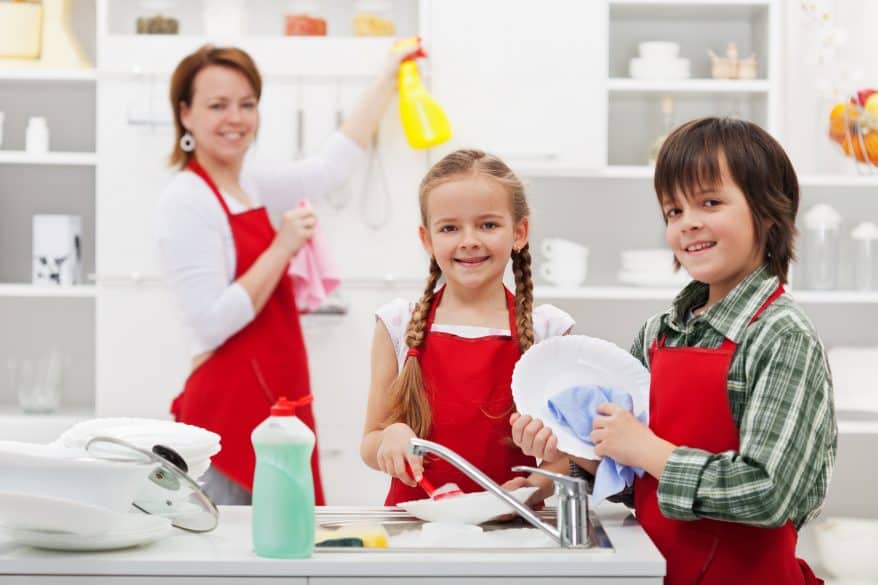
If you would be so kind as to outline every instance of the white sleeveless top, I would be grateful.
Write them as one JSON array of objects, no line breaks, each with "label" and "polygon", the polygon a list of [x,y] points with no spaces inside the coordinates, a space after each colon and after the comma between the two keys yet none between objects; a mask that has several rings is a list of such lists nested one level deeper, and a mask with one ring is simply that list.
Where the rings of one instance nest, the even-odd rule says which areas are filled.
[{"label": "white sleeveless top", "polygon": [[[382,306],[375,312],[376,318],[383,323],[389,334],[397,356],[398,368],[401,369],[408,350],[405,341],[406,331],[416,302],[398,298]],[[544,339],[569,333],[576,322],[571,315],[553,305],[545,304],[534,308],[533,315],[534,342],[538,343]],[[444,332],[467,338],[475,338],[502,335],[510,335],[510,330],[478,326],[434,324],[430,330]]]}]

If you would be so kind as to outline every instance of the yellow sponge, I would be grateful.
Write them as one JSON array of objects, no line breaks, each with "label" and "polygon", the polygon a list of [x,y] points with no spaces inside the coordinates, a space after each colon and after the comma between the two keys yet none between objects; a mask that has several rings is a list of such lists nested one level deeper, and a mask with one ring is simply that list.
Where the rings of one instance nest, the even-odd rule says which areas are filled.
[{"label": "yellow sponge", "polygon": [[386,548],[388,545],[388,535],[383,526],[376,524],[364,524],[358,525],[348,526],[335,530],[318,529],[315,538],[315,542],[319,543],[325,540],[347,538],[360,538],[363,542],[363,546],[367,548]]}]

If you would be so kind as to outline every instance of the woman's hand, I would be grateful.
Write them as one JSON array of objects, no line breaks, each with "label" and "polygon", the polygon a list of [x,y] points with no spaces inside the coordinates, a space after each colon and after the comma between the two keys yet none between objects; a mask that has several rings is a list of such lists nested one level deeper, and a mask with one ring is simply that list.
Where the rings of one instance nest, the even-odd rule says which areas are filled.
[{"label": "woman's hand", "polygon": [[397,40],[387,56],[382,72],[382,76],[389,77],[395,80],[401,63],[409,56],[423,56],[424,54],[420,41],[415,42],[415,38]]},{"label": "woman's hand", "polygon": [[[421,456],[417,456],[409,452],[409,439],[416,437],[414,431],[407,425],[403,423],[395,423],[383,429],[381,438],[376,455],[377,463],[380,470],[400,480],[406,485],[414,488],[417,484],[417,480],[421,479],[423,472],[423,462]],[[406,469],[406,461],[411,467],[414,477],[410,476]]]},{"label": "woman's hand", "polygon": [[284,212],[281,222],[274,239],[274,245],[278,246],[291,257],[314,235],[317,223],[317,218],[312,208],[308,207],[301,207]]},{"label": "woman's hand", "polygon": [[544,426],[541,420],[532,418],[527,415],[523,416],[516,412],[511,415],[510,420],[512,427],[512,437],[514,444],[520,448],[524,454],[535,457],[547,463],[552,463],[567,455],[557,449],[557,438],[549,427]]}]

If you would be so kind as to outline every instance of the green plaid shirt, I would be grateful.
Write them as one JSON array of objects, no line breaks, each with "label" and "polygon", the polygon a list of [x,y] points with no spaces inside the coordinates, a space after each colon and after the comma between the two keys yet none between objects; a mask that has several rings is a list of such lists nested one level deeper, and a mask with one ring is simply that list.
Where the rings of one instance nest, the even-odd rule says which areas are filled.
[{"label": "green plaid shirt", "polygon": [[659,480],[658,503],[665,517],[682,520],[709,518],[773,527],[792,520],[797,528],[818,514],[828,486],[836,454],[837,428],[833,405],[831,376],[823,347],[810,321],[787,293],[773,302],[752,325],[747,326],[752,316],[778,286],[778,279],[763,266],[749,275],[722,300],[699,315],[689,318],[691,309],[707,303],[708,285],[693,281],[678,294],[669,310],[650,318],[642,328],[630,351],[649,369],[648,349],[654,340],[665,335],[666,345],[718,348],[726,337],[738,344],[728,373],[728,397],[740,438],[740,450],[714,453],[679,445],[672,453]]}]

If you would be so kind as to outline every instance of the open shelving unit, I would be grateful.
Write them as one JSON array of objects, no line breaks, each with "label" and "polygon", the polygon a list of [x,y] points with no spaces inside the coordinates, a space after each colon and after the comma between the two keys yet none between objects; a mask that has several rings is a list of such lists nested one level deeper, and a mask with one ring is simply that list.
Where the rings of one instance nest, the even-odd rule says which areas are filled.
[{"label": "open shelving unit", "polygon": [[84,152],[51,152],[38,154],[34,154],[23,151],[4,151],[0,150],[0,164],[35,165],[82,166],[93,166],[97,164],[97,157],[96,153]]}]

